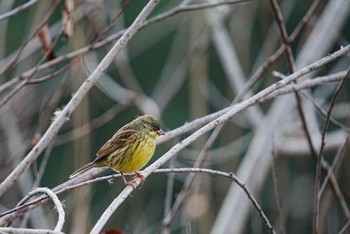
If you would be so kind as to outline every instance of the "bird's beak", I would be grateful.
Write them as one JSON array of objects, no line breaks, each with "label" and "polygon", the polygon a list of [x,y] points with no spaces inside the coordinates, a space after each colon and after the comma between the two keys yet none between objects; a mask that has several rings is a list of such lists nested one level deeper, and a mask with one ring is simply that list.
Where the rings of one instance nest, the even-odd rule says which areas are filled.
[{"label": "bird's beak", "polygon": [[160,130],[157,130],[158,135],[165,135],[165,133],[162,129],[158,129]]}]

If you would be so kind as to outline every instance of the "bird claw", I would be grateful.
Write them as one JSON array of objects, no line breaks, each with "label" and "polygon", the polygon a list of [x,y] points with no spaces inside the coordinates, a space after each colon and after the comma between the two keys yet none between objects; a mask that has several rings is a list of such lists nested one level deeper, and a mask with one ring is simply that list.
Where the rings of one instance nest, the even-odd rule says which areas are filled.
[{"label": "bird claw", "polygon": [[135,175],[131,181],[127,181],[123,176],[123,178],[125,186],[131,185],[129,186],[132,186],[135,190],[137,186],[136,183],[136,179],[139,178],[141,179],[141,181],[139,189],[141,189],[142,188],[144,184],[145,178],[141,173],[137,172],[135,172]]},{"label": "bird claw", "polygon": [[137,186],[136,185],[136,181],[132,180],[133,181],[129,181],[125,182],[125,186],[132,186],[134,189],[135,190]]},{"label": "bird claw", "polygon": [[140,173],[139,172],[135,172],[135,176],[134,176],[132,181],[134,181],[138,178],[142,179],[141,180],[141,183],[139,188],[140,190],[143,186],[145,181],[145,177]]}]

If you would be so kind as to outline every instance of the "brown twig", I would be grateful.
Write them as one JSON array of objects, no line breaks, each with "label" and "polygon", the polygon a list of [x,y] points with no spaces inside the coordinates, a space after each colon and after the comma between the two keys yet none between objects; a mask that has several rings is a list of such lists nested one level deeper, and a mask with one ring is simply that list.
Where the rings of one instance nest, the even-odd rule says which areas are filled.
[{"label": "brown twig", "polygon": [[227,178],[233,181],[241,187],[246,194],[249,200],[250,200],[265,224],[267,226],[270,233],[276,233],[273,227],[267,217],[264,213],[262,209],[252,194],[243,182],[238,179],[232,172],[230,173],[201,168],[179,168],[175,169],[159,169],[154,173],[171,173],[175,172],[178,173],[185,172],[202,173]]},{"label": "brown twig", "polygon": [[[270,0],[270,3],[275,14],[277,23],[282,40],[286,48],[285,53],[286,51],[288,69],[291,74],[295,71],[294,59],[290,45],[289,46],[290,41],[289,41],[285,25],[283,19],[282,14],[276,1],[277,0]],[[316,150],[311,139],[311,135],[309,131],[307,122],[305,116],[305,114],[302,107],[300,94],[297,92],[295,92],[295,96],[297,101],[297,106],[300,117],[305,135],[311,152],[313,156],[317,158]],[[319,157],[317,160],[317,168],[315,188],[315,198],[318,197],[319,185],[318,180],[319,182],[321,167],[321,162]],[[319,211],[319,200],[316,198],[315,201],[315,216],[314,229],[314,233],[319,233],[318,213]]]},{"label": "brown twig", "polygon": [[[21,77],[17,80],[21,82],[15,86],[0,102],[0,108],[3,106],[13,97],[24,87],[28,84],[31,78],[39,71],[39,67],[40,65],[47,57],[52,52],[51,50],[47,50],[35,67],[31,69],[31,73],[24,77]],[[54,6],[51,10],[52,12],[49,12],[52,14],[54,9],[56,8]],[[57,37],[54,43],[52,44],[56,44],[58,40],[58,37]],[[50,76],[46,77],[44,78],[51,78],[55,76]],[[61,70],[59,70],[58,73],[58,74],[63,71]],[[17,54],[20,55],[21,51]],[[14,63],[16,62],[14,59]],[[24,47],[25,46],[21,47],[24,48]],[[17,60],[19,58],[18,56]],[[57,74],[56,72],[55,75]]]},{"label": "brown twig", "polygon": [[[243,99],[243,98],[247,91],[251,89],[259,80],[264,72],[274,63],[282,56],[285,50],[285,44],[283,44],[276,50],[277,51],[273,54],[266,60],[261,64],[238,94],[236,95],[235,99],[235,103],[236,103]],[[308,21],[310,20],[314,13],[320,2],[320,0],[315,0],[303,18],[298,24],[291,34],[288,39],[288,44],[289,44],[295,41],[295,40],[301,33]]]},{"label": "brown twig", "polygon": [[344,234],[348,232],[349,230],[350,232],[350,220],[348,220],[346,224],[344,226],[339,232],[338,234]]},{"label": "brown twig", "polygon": [[[196,179],[196,174],[190,174],[187,178],[183,186],[183,187],[177,197],[171,210],[167,213],[162,222],[163,228],[167,228],[170,226],[183,203],[189,194],[190,188],[193,184],[195,177]],[[193,166],[195,168],[202,167],[203,164],[208,154],[208,151],[212,146],[215,141],[219,135],[223,126],[224,125],[220,125],[214,130],[204,145]]]},{"label": "brown twig", "polygon": [[15,56],[3,67],[1,68],[0,73],[0,77],[6,71],[12,67],[17,61],[26,47],[33,38],[36,37],[39,32],[43,27],[45,25],[46,25],[53,13],[56,8],[61,1],[60,0],[56,0],[52,5],[46,14],[43,19],[40,23],[34,30],[23,45],[19,50]]},{"label": "brown twig", "polygon": [[314,0],[312,4],[309,8],[307,12],[302,19],[295,28],[291,34],[288,39],[289,43],[290,43],[294,42],[297,37],[299,36],[306,25],[314,14],[321,1],[319,0]]},{"label": "brown twig", "polygon": [[280,221],[280,225],[281,231],[282,234],[287,234],[286,227],[284,220],[281,204],[278,191],[278,180],[276,172],[276,165],[275,165],[277,160],[276,149],[273,141],[272,152],[272,157],[273,157],[271,170],[272,174],[273,189],[276,201],[277,210]]},{"label": "brown twig", "polygon": [[95,118],[89,122],[82,125],[68,132],[63,133],[59,135],[55,141],[55,146],[57,146],[71,142],[76,140],[88,134],[93,130],[98,128],[104,125],[113,119],[115,116],[126,108],[126,106],[122,105],[116,104],[109,109],[101,115]]},{"label": "brown twig", "polygon": [[28,80],[26,84],[38,84],[46,81],[56,77],[57,76],[63,74],[66,70],[67,72],[68,66],[65,66],[47,75],[33,79]]},{"label": "brown twig", "polygon": [[[331,166],[328,168],[328,172],[326,176],[320,189],[319,193],[320,201],[322,197],[328,183],[331,182],[330,185],[338,184],[336,176],[337,171],[339,171],[339,167],[341,166],[342,157],[343,159],[346,154],[346,150],[349,145],[349,137],[347,137],[344,142],[342,146],[338,151],[337,154],[334,159]],[[332,186],[333,190],[334,193],[342,209],[344,214],[347,219],[350,219],[350,212],[347,206],[347,203],[339,186]]]},{"label": "brown twig", "polygon": [[344,78],[340,81],[335,91],[331,101],[331,104],[327,113],[324,126],[322,133],[321,140],[321,147],[318,156],[316,176],[316,182],[315,180],[316,186],[316,191],[315,218],[315,233],[319,233],[319,228],[320,222],[319,224],[320,210],[320,198],[321,200],[320,191],[321,169],[321,161],[323,158],[323,154],[325,143],[325,136],[329,126],[331,113],[333,108],[335,104],[335,102],[344,84],[350,73],[350,68],[349,68],[347,73]]}]

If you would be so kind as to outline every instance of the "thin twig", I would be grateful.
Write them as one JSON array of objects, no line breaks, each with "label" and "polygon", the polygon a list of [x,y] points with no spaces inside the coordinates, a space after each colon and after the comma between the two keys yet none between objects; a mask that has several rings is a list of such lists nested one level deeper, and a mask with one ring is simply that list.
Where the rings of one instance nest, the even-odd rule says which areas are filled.
[{"label": "thin twig", "polygon": [[54,12],[54,11],[60,2],[60,0],[56,0],[51,6],[44,18],[31,34],[28,38],[24,44],[19,50],[15,56],[11,59],[10,60],[7,64],[2,67],[0,71],[0,75],[4,74],[4,72],[11,68],[17,61],[21,55],[22,53],[29,43],[38,33],[43,27],[47,23]]},{"label": "thin twig", "polygon": [[[270,0],[270,3],[275,14],[277,23],[279,29],[280,35],[285,46],[285,49],[287,60],[288,69],[290,73],[294,73],[295,69],[295,65],[294,58],[289,42],[290,43],[287,32],[283,17],[280,9],[276,1],[277,0]],[[297,108],[299,113],[303,128],[311,152],[316,158],[317,154],[315,148],[311,139],[311,135],[309,130],[304,111],[303,111],[301,99],[300,95],[296,90],[295,95],[297,102]]]},{"label": "thin twig", "polygon": [[315,191],[316,195],[315,208],[315,233],[319,233],[319,229],[320,205],[320,198],[321,200],[320,191],[321,169],[321,161],[323,158],[323,154],[325,143],[325,136],[329,126],[331,113],[333,108],[335,104],[335,102],[344,84],[350,73],[350,68],[349,68],[347,73],[343,79],[341,80],[336,89],[332,98],[330,107],[329,108],[325,121],[324,127],[322,132],[321,141],[321,147],[318,155],[316,176],[315,181],[316,186]]},{"label": "thin twig", "polygon": [[282,210],[281,204],[278,191],[278,180],[276,172],[276,165],[275,167],[277,157],[276,153],[276,149],[274,144],[273,143],[272,151],[272,155],[273,157],[271,170],[272,174],[273,188],[276,200],[276,203],[278,215],[280,220],[280,224],[281,232],[283,234],[287,234],[286,228],[283,215]]},{"label": "thin twig", "polygon": [[[288,69],[290,73],[293,73],[295,69],[294,57],[289,42],[285,24],[283,18],[282,14],[276,0],[270,0],[270,3],[275,14],[276,21],[279,29],[280,35],[284,44],[286,49],[285,52],[286,52]],[[295,96],[297,101],[297,106],[300,117],[305,135],[311,152],[314,157],[318,157],[317,156],[316,150],[311,139],[311,135],[308,126],[305,116],[305,114],[302,107],[300,94],[297,92],[295,92]],[[317,216],[318,208],[318,204],[316,201],[315,207],[316,216],[314,228],[315,233],[319,232],[318,228],[319,228]],[[315,197],[318,196],[319,185],[316,182],[315,187],[316,187],[315,192]],[[318,168],[317,172],[321,172],[321,164],[319,158],[317,161]],[[318,179],[320,174],[316,173],[317,177]],[[314,199],[317,201],[319,199]]]},{"label": "thin twig", "polygon": [[25,234],[64,234],[63,232],[57,231],[53,231],[45,229],[36,229],[22,228],[4,227],[0,227],[0,233],[8,233]]},{"label": "thin twig", "polygon": [[283,44],[280,48],[261,64],[258,68],[253,74],[236,96],[234,100],[234,103],[236,103],[242,100],[243,100],[244,97],[247,91],[251,89],[259,80],[262,76],[265,71],[283,55],[285,48],[285,47]]},{"label": "thin twig", "polygon": [[28,8],[37,2],[39,0],[31,0],[13,9],[12,10],[0,15],[0,21],[4,20],[15,15],[24,10]]},{"label": "thin twig", "polygon": [[270,233],[275,233],[275,231],[273,227],[267,217],[258,203],[244,183],[237,178],[232,172],[230,173],[223,172],[210,169],[198,168],[175,168],[173,169],[159,169],[158,168],[157,173],[168,173],[177,172],[175,173],[183,172],[202,173],[217,176],[224,177],[230,179],[240,186],[246,194],[248,198],[252,203],[255,208],[267,227]]},{"label": "thin twig", "polygon": [[57,138],[55,141],[55,146],[57,146],[71,142],[76,140],[87,135],[92,131],[106,124],[112,120],[115,116],[126,108],[126,106],[122,105],[116,104],[99,116],[95,118],[89,122],[77,127],[72,130],[68,132],[63,133],[57,136]]},{"label": "thin twig", "polygon": [[99,33],[99,35],[95,41],[95,42],[91,43],[93,44],[98,41],[99,41],[106,37],[105,36],[112,28],[116,23],[118,19],[120,19],[121,16],[123,12],[128,5],[129,4],[129,0],[125,0],[122,4],[121,9],[117,12],[116,16],[112,18],[110,23]]},{"label": "thin twig", "polygon": [[[21,77],[21,79],[19,79],[20,83],[15,86],[2,100],[1,98],[0,104],[0,108],[4,105],[13,97],[25,86],[29,83],[31,78],[39,71],[39,67],[42,62],[44,62],[47,57],[52,51],[53,50],[49,50],[45,52],[45,53],[34,68],[30,70],[32,72],[25,77]],[[59,75],[62,71],[62,68],[60,71],[59,69],[57,74],[57,72],[52,75],[56,76],[58,73]],[[59,38],[58,36],[53,43],[54,44],[56,44],[58,42]],[[48,77],[44,77],[46,78],[50,78],[54,77],[49,75]],[[63,32],[63,30],[60,31]],[[54,10],[53,8],[52,11]],[[15,60],[14,63],[16,62]]]},{"label": "thin twig", "polygon": [[[276,51],[275,53],[274,53],[259,66],[248,81],[247,81],[245,85],[236,96],[235,99],[235,103],[238,102],[243,99],[244,96],[246,92],[252,88],[258,81],[261,77],[265,70],[278,60],[283,54],[285,50],[285,44],[282,44]],[[315,0],[312,5],[293,31],[288,39],[289,44],[291,43],[301,34],[302,30],[307,23],[313,15],[316,9],[320,2],[320,0]]]},{"label": "thin twig", "polygon": [[272,8],[275,15],[276,20],[279,30],[282,41],[285,46],[285,50],[287,57],[287,61],[288,69],[290,73],[293,73],[295,69],[294,66],[295,66],[294,61],[294,57],[290,46],[287,32],[283,17],[280,9],[278,4],[277,4],[276,0],[270,0],[270,4]]},{"label": "thin twig", "polygon": [[46,81],[56,77],[57,76],[63,74],[66,70],[67,72],[68,66],[65,66],[47,75],[33,79],[28,80],[27,83],[28,84],[38,84]]},{"label": "thin twig", "polygon": [[254,1],[252,0],[233,0],[235,1],[229,0],[225,0],[223,1],[212,2],[187,5],[181,4],[174,8],[168,11],[153,18],[147,22],[147,26],[151,25],[157,22],[161,21],[166,18],[168,18],[177,14],[180,13],[192,11],[202,10],[220,6],[225,5],[229,5],[247,2]]},{"label": "thin twig", "polygon": [[[339,168],[341,160],[346,154],[345,153],[347,148],[349,144],[349,137],[347,137],[344,142],[342,147],[339,150],[336,156],[333,161],[332,165],[328,169],[327,175],[324,180],[319,192],[320,200],[325,190],[328,183],[328,182],[332,182],[330,184],[332,185],[333,191],[342,209],[344,214],[347,219],[350,219],[350,212],[347,206],[347,202],[344,198],[343,193],[339,187],[340,186],[334,186],[334,184],[338,185],[336,174],[337,168]],[[338,167],[337,165],[338,162]]]},{"label": "thin twig", "polygon": [[348,220],[346,224],[344,226],[339,232],[338,234],[344,234],[348,232],[349,230],[350,232],[350,220]]},{"label": "thin twig", "polygon": [[[196,174],[190,174],[187,178],[179,194],[178,194],[173,206],[169,213],[167,213],[162,222],[163,228],[167,228],[170,226],[179,210],[188,195],[190,190],[189,190],[193,183],[195,178],[196,178]],[[193,167],[196,168],[202,167],[203,163],[204,163],[208,153],[208,149],[210,149],[221,131],[223,125],[219,125],[221,126],[216,127],[204,145]]]},{"label": "thin twig", "polygon": [[[44,174],[47,167],[46,167],[50,157],[53,148],[51,143],[45,151],[43,158],[40,165],[39,169],[36,174],[35,179],[35,180],[33,183],[32,188],[33,190],[39,186],[42,178]],[[23,218],[21,222],[21,226],[19,227],[25,227],[28,220],[29,216],[30,213],[27,213]]]},{"label": "thin twig", "polygon": [[[318,85],[325,83],[334,82],[343,80],[346,75],[348,71],[347,70],[335,73],[329,75],[316,77],[312,79],[304,81],[295,85],[292,84],[287,87],[295,89],[295,91],[299,90],[304,89],[315,87],[315,83],[318,83]],[[309,99],[319,112],[321,114],[325,117],[327,116],[327,111],[320,105],[319,105],[311,95],[304,91],[301,91],[301,94],[305,97]],[[335,119],[331,116],[330,117],[330,121],[334,124],[341,128],[346,132],[350,132],[350,128],[346,126]],[[277,93],[281,94],[285,92],[288,93],[291,91],[286,87],[287,88],[280,89],[274,92],[273,94]],[[281,79],[285,79],[285,75],[282,74],[275,71],[272,74]],[[270,95],[273,96],[275,95]]]},{"label": "thin twig", "polygon": [[[164,201],[164,217],[171,211],[171,207],[173,194],[174,189],[175,175],[176,174],[172,173],[168,175],[166,186],[166,193]],[[176,154],[175,156],[171,158],[169,165],[170,168],[172,168],[175,166],[176,158],[177,160]]]},{"label": "thin twig", "polygon": [[302,19],[295,28],[291,34],[288,39],[289,43],[290,43],[294,42],[296,38],[300,35],[306,24],[308,23],[315,12],[321,1],[319,0],[314,0],[312,4]]},{"label": "thin twig", "polygon": [[[312,96],[305,92],[302,92],[303,96],[309,99],[316,108],[321,115],[323,115],[323,117],[325,117],[327,116],[327,112]],[[342,123],[336,119],[334,117],[330,116],[330,121],[335,125],[342,129],[344,131],[350,134],[350,127],[347,126]],[[340,79],[336,81],[339,81],[343,78]]]},{"label": "thin twig", "polygon": [[308,80],[303,81],[298,83],[289,84],[284,87],[277,90],[268,95],[259,101],[264,102],[270,100],[282,95],[297,91],[314,87],[320,85],[332,82],[335,82],[343,80],[345,75],[346,75],[347,71],[343,71],[337,73],[325,76],[315,77],[314,79]]}]

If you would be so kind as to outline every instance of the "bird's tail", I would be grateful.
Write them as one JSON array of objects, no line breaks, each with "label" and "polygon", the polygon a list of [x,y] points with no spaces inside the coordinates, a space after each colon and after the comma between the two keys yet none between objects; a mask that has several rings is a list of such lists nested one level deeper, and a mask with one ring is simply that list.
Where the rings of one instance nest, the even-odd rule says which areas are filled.
[{"label": "bird's tail", "polygon": [[95,162],[91,162],[87,164],[73,172],[69,177],[69,179],[71,179],[89,170],[94,167],[95,167]]}]

